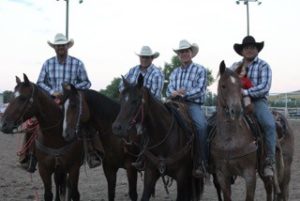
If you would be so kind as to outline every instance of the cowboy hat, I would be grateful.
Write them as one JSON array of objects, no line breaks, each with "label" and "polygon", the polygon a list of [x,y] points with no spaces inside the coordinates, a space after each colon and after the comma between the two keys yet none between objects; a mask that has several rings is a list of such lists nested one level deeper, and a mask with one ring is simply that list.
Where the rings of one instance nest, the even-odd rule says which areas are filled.
[{"label": "cowboy hat", "polygon": [[69,49],[70,48],[73,46],[74,42],[74,40],[72,39],[68,40],[63,34],[59,33],[55,35],[54,40],[53,42],[49,41],[46,42],[53,48],[55,47],[53,46],[60,45],[67,45]]},{"label": "cowboy hat", "polygon": [[244,56],[241,54],[243,48],[248,45],[255,45],[255,46],[257,49],[259,53],[263,48],[264,46],[264,42],[256,42],[253,36],[247,36],[243,38],[242,44],[234,44],[234,46],[233,47],[237,54],[242,55],[240,56]]},{"label": "cowboy hat", "polygon": [[192,57],[195,57],[197,54],[199,50],[199,48],[197,44],[195,43],[190,44],[192,43],[190,43],[186,40],[181,40],[179,43],[179,47],[177,49],[173,49],[173,51],[177,54],[178,54],[180,50],[189,49],[191,49],[192,53]]},{"label": "cowboy hat", "polygon": [[151,48],[148,46],[143,46],[140,51],[140,53],[136,53],[136,55],[141,56],[145,56],[149,57],[147,56],[151,57],[150,56],[154,59],[158,57],[160,54],[159,52],[153,52]]}]

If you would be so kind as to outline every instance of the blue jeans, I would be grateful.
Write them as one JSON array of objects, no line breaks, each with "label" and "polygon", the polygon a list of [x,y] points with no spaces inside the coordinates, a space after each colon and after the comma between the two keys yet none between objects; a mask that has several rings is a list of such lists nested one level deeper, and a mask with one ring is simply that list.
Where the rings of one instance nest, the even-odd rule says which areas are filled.
[{"label": "blue jeans", "polygon": [[275,161],[275,156],[276,136],[276,128],[274,116],[272,114],[270,110],[266,99],[261,99],[253,101],[254,107],[255,116],[256,116],[258,121],[262,127],[264,136],[265,143],[267,148],[266,152],[266,156],[270,159],[274,161]]},{"label": "blue jeans", "polygon": [[196,130],[196,135],[195,137],[196,143],[194,143],[196,151],[195,153],[197,156],[198,164],[202,161],[207,165],[208,159],[208,151],[207,132],[207,121],[203,111],[200,104],[190,103],[188,103],[188,111]]}]

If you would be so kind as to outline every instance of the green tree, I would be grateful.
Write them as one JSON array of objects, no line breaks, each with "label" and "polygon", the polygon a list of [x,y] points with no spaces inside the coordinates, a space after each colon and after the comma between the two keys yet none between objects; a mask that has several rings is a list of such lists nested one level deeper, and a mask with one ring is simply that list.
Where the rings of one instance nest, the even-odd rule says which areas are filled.
[{"label": "green tree", "polygon": [[3,92],[3,101],[4,103],[8,103],[13,97],[13,93],[14,92],[10,91],[7,90]]},{"label": "green tree", "polygon": [[107,86],[106,89],[102,90],[100,90],[100,93],[117,101],[119,98],[119,92],[118,88],[121,81],[121,78],[114,78],[110,85]]}]

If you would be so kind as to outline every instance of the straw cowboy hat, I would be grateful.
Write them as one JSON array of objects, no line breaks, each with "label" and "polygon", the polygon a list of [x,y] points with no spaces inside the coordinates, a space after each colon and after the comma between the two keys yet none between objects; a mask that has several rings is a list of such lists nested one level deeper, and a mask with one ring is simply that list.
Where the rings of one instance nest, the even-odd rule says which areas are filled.
[{"label": "straw cowboy hat", "polygon": [[150,56],[154,59],[158,57],[160,54],[159,52],[153,52],[151,48],[148,46],[143,46],[140,51],[140,53],[136,53],[136,55],[141,56],[147,56],[151,57]]},{"label": "straw cowboy hat", "polygon": [[53,49],[55,45],[67,45],[68,48],[71,48],[73,46],[74,42],[74,40],[72,39],[68,40],[63,34],[59,33],[55,35],[54,40],[53,42],[49,41],[46,42],[49,44]]},{"label": "straw cowboy hat", "polygon": [[173,51],[177,54],[178,54],[180,50],[189,49],[191,49],[192,53],[192,57],[195,57],[197,54],[199,50],[199,48],[197,44],[195,43],[190,44],[192,43],[190,43],[186,40],[181,40],[179,43],[179,47],[177,49],[173,49]]},{"label": "straw cowboy hat", "polygon": [[259,53],[263,48],[264,46],[264,42],[256,42],[253,36],[248,36],[244,37],[244,38],[242,42],[242,44],[234,44],[234,46],[233,47],[237,54],[241,55],[242,56],[243,56],[242,53],[241,54],[243,48],[248,45],[255,45]]}]

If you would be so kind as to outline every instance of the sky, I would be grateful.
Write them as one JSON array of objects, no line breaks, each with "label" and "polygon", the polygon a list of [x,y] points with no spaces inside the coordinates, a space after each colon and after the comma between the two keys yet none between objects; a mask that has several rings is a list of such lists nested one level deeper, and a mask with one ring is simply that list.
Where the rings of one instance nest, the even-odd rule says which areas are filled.
[{"label": "sky", "polygon": [[[152,62],[157,66],[163,67],[166,62],[170,63],[171,59],[175,54],[172,50],[178,47],[180,40],[185,39],[192,43],[197,43],[199,47],[199,52],[193,60],[211,70],[213,75],[216,79],[220,63],[223,59],[228,66],[242,58],[233,51],[233,43],[241,43],[247,32],[246,6],[241,2],[238,6],[235,0],[85,0],[80,5],[79,0],[69,0],[69,37],[75,40],[74,46],[69,50],[69,54],[82,60],[92,84],[91,88],[96,90],[105,89],[113,79],[127,73],[129,69],[140,63],[137,54],[143,45],[148,45],[155,51],[160,52],[160,56]],[[66,4],[64,0],[0,0],[0,57],[1,61],[0,86],[0,92],[13,89],[16,84],[15,76],[22,77],[24,72],[32,82],[36,82],[42,66],[45,60],[55,55],[54,51],[47,43],[48,39],[52,42],[56,33],[65,33],[66,21]],[[258,56],[270,64],[273,74],[271,93],[280,93],[296,91],[300,89],[300,25],[300,0],[261,0],[261,6],[254,2],[249,2],[250,24],[250,35],[254,36],[257,42],[265,41],[265,46]],[[207,88],[216,94],[217,81]]]}]

